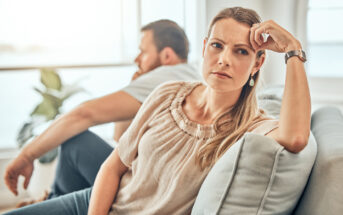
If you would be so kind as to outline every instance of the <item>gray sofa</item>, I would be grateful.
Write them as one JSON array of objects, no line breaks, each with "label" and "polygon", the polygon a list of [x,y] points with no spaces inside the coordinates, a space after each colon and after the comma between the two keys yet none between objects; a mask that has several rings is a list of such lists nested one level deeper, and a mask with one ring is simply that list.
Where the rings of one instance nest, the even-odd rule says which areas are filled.
[{"label": "gray sofa", "polygon": [[[244,136],[228,150],[214,166],[206,178],[200,190],[191,214],[198,215],[227,214],[263,214],[284,215],[288,214],[303,215],[336,215],[343,214],[343,116],[339,109],[332,107],[325,107],[317,110],[312,114],[311,133],[308,145],[304,150],[297,154],[290,153],[275,141],[270,138],[249,133]],[[280,111],[283,86],[274,86],[264,90],[259,96],[259,105],[269,114],[277,118]]]},{"label": "gray sofa", "polygon": [[316,140],[318,148],[315,162],[306,187],[300,200],[294,212],[297,215],[307,215],[338,215],[343,214],[343,117],[342,113],[338,108],[332,107],[324,107],[315,111],[312,115],[311,129]]}]

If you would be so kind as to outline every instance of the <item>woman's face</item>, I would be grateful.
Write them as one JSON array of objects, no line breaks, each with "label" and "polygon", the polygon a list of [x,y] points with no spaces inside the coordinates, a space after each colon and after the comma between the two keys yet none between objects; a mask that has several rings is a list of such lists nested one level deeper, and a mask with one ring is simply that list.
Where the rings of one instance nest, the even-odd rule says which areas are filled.
[{"label": "woman's face", "polygon": [[240,23],[231,18],[225,18],[227,19],[222,19],[216,22],[213,27],[209,38],[206,38],[204,42],[203,56],[204,60],[203,65],[203,76],[208,85],[213,89],[219,92],[227,92],[241,90],[248,80],[250,75],[256,73],[259,69],[263,62],[263,58],[257,61],[256,54],[251,45],[249,40],[250,34],[250,26],[246,24]]}]

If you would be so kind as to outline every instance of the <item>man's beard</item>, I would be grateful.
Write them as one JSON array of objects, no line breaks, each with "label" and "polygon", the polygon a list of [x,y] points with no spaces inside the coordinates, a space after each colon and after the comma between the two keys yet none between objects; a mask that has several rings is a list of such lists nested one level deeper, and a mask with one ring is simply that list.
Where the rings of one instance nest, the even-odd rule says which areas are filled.
[{"label": "man's beard", "polygon": [[160,59],[157,57],[155,60],[147,70],[148,71],[144,71],[144,73],[149,72],[157,68],[158,67],[162,66]]}]

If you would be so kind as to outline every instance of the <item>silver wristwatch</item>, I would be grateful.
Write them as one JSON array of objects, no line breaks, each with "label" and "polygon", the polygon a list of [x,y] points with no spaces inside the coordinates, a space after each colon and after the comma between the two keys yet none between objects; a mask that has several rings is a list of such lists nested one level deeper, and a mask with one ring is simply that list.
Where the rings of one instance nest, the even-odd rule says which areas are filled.
[{"label": "silver wristwatch", "polygon": [[292,57],[295,56],[297,56],[302,62],[306,62],[307,58],[306,60],[306,55],[304,51],[302,50],[294,50],[287,52],[285,55],[285,62],[287,65],[287,60]]}]

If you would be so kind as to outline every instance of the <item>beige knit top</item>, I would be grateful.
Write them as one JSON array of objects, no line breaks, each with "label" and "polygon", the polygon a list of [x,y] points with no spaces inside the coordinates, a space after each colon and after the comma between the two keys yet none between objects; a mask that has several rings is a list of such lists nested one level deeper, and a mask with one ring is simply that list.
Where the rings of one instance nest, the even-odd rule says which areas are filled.
[{"label": "beige knit top", "polygon": [[[182,103],[187,95],[200,83],[178,82],[170,82],[159,87],[152,92],[143,104],[131,125],[119,141],[117,148],[121,161],[128,167],[128,171],[122,176],[117,195],[111,209],[110,214],[122,215],[126,214],[133,215],[138,214],[151,215],[156,214],[160,215],[175,214],[190,214],[198,192],[202,183],[211,168],[202,171],[195,161],[196,153],[201,144],[217,135],[213,125],[204,125],[198,124],[189,120],[183,111],[182,107]],[[274,120],[267,120],[255,127],[251,132],[257,131],[263,135],[276,127],[278,123]]]}]

